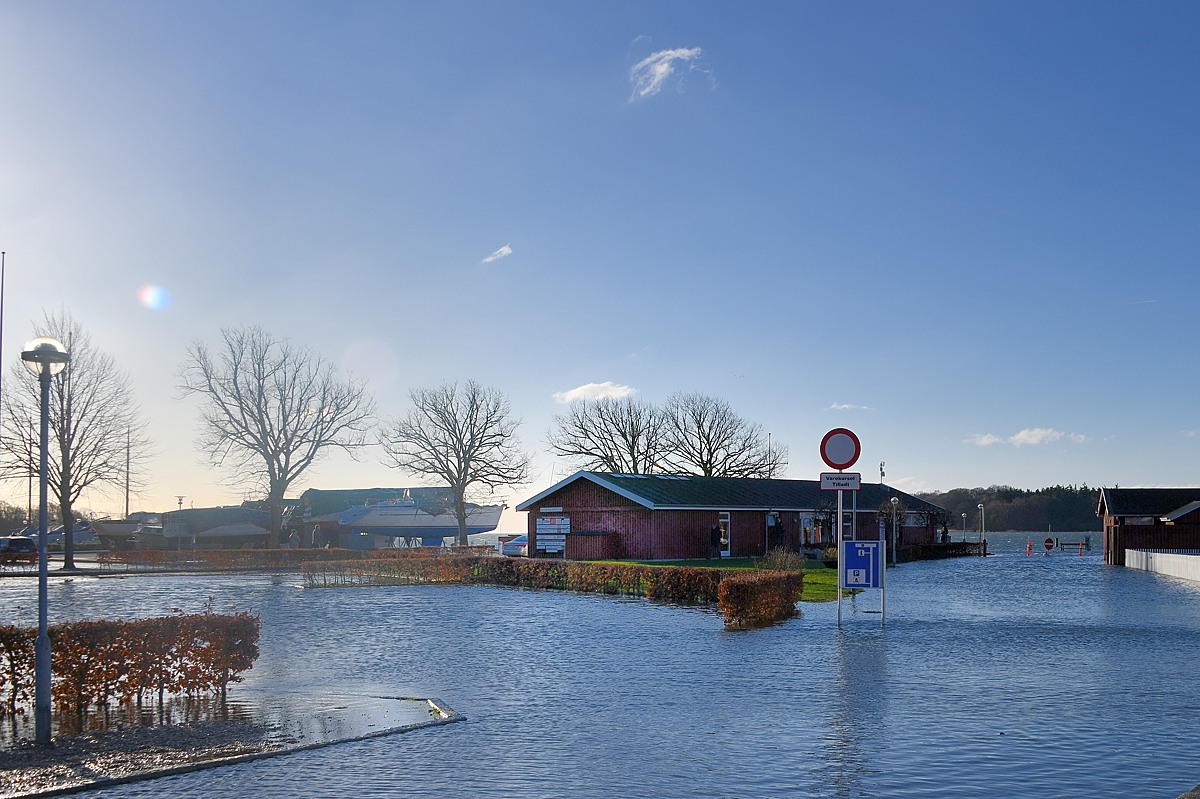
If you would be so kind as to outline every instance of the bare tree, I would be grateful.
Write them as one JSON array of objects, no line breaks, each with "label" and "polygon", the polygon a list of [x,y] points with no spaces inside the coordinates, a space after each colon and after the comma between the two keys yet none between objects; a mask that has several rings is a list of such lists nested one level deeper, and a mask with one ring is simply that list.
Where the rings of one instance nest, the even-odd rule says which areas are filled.
[{"label": "bare tree", "polygon": [[379,440],[395,467],[419,476],[436,478],[449,484],[459,529],[456,543],[468,544],[466,497],[474,485],[485,485],[492,490],[504,485],[518,484],[527,480],[530,458],[521,449],[516,433],[520,420],[513,417],[510,405],[505,395],[497,390],[484,387],[472,380],[460,387],[457,383],[445,383],[435,388],[421,388],[410,391],[411,408],[406,416],[391,422],[379,432]]},{"label": "bare tree", "polygon": [[726,401],[696,393],[677,393],[669,397],[664,408],[666,445],[664,460],[671,470],[708,476],[769,478],[780,474],[786,463],[786,447],[769,442],[760,425],[750,423],[737,415]]},{"label": "bare tree", "polygon": [[565,414],[554,416],[553,426],[548,435],[548,444],[555,453],[579,462],[583,468],[630,474],[648,474],[654,472],[663,447],[663,415],[660,409],[649,403],[626,397],[620,399],[606,398],[573,402]]},{"label": "bare tree", "polygon": [[[43,323],[35,326],[35,335],[57,338],[71,355],[69,366],[50,382],[48,481],[58,501],[59,515],[64,528],[64,569],[74,569],[73,505],[86,490],[109,492],[142,485],[137,476],[153,454],[134,396],[129,375],[117,367],[111,356],[96,349],[82,325],[63,309],[54,315],[45,314]],[[12,368],[10,378],[16,389],[6,392],[4,403],[2,448],[7,458],[0,465],[0,476],[6,479],[23,479],[40,471],[40,388],[38,379],[19,363]]]},{"label": "bare tree", "polygon": [[876,510],[878,518],[890,527],[893,521],[901,523],[906,520],[909,513],[907,505],[902,498],[898,498],[897,503],[893,505],[890,499],[886,499],[879,504]]},{"label": "bare tree", "polygon": [[362,381],[338,379],[334,366],[309,349],[292,345],[286,338],[277,338],[256,326],[222,329],[222,344],[215,352],[197,341],[188,348],[188,358],[180,372],[180,389],[183,396],[199,395],[202,402],[199,446],[207,452],[214,465],[230,470],[233,480],[252,479],[265,486],[270,514],[270,546],[278,547],[284,494],[318,458],[335,448],[354,455],[367,441],[375,407]]}]

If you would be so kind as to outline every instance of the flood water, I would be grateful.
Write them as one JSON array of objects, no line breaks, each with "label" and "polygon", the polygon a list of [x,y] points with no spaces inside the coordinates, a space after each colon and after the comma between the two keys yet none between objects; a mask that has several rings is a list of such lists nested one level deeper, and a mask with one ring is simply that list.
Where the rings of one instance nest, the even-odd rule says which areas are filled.
[{"label": "flood water", "polygon": [[[1026,535],[990,535],[994,557],[906,564],[889,571],[886,625],[881,624],[879,591],[845,602],[839,630],[836,604],[802,604],[800,617],[761,631],[725,631],[716,611],[617,598],[484,587],[442,586],[304,589],[296,577],[149,576],[50,583],[51,620],[132,617],[201,610],[210,597],[217,610],[252,610],[262,617],[261,658],[238,690],[437,697],[469,718],[462,723],[104,790],[104,797],[241,797],[248,793],[300,797],[831,797],[1174,797],[1200,782],[1200,585],[1104,565],[1099,552],[1042,554],[1037,535],[1033,557],[1025,556]],[[36,624],[36,583],[24,577],[0,580],[0,620]]]}]

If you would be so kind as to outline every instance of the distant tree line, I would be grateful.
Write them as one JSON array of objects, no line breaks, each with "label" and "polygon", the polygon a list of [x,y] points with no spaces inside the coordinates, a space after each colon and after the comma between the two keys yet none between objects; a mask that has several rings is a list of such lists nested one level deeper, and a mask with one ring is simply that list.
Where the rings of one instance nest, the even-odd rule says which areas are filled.
[{"label": "distant tree line", "polygon": [[987,531],[1101,531],[1102,523],[1096,514],[1100,490],[1086,485],[1055,486],[1034,490],[994,485],[987,488],[958,488],[945,492],[920,492],[916,496],[947,509],[949,516],[948,526],[951,533],[962,531],[964,512],[967,532],[977,532],[980,528],[980,503],[985,506]]}]

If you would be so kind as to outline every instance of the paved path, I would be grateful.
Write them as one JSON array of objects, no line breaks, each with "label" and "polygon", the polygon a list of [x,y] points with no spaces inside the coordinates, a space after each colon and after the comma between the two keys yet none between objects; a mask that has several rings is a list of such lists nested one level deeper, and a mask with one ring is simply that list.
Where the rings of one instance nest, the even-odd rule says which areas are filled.
[{"label": "paved path", "polygon": [[28,744],[32,731],[15,744],[10,740],[0,750],[0,799],[51,796],[127,783],[323,747],[338,743],[402,733],[464,720],[462,716],[437,699],[293,695],[274,695],[250,690],[232,693],[223,716],[233,720],[201,719],[195,724],[131,727],[59,737],[49,749]]}]

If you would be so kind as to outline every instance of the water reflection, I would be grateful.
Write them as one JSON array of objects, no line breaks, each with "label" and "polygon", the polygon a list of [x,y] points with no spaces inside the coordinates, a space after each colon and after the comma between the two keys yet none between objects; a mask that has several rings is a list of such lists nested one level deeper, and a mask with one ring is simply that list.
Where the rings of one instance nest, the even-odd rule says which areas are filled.
[{"label": "water reflection", "polygon": [[[224,700],[216,696],[181,696],[167,698],[160,704],[156,702],[115,704],[105,707],[94,707],[82,714],[57,710],[52,713],[52,730],[54,737],[106,730],[116,730],[138,726],[149,727],[170,724],[184,724],[214,721],[236,721],[249,722],[253,720],[253,711],[247,703],[234,700]],[[18,740],[32,740],[34,720],[32,713],[8,714],[0,728],[0,749],[13,746]]]},{"label": "water reflection", "polygon": [[823,752],[823,777],[832,788],[836,797],[851,797],[856,795],[865,777],[877,772],[867,748],[878,748],[882,739],[882,725],[887,713],[887,658],[884,632],[881,628],[852,630],[841,628],[835,634],[833,649],[834,672],[832,714]]},{"label": "water reflection", "polygon": [[[1026,557],[1024,536],[1010,543],[989,534],[995,557],[902,565],[889,573],[886,629],[866,597],[857,600],[838,631],[835,605],[804,605],[802,616],[762,631],[726,632],[713,611],[622,599],[494,588],[445,586],[306,590],[287,577],[149,576],[52,584],[51,618],[131,617],[198,609],[213,596],[217,609],[253,610],[263,618],[262,659],[230,696],[292,694],[311,699],[399,695],[440,697],[469,720],[411,735],[367,741],[145,785],[106,790],[103,796],[241,797],[252,784],[256,792],[304,797],[660,797],[974,797],[1175,796],[1200,781],[1200,730],[1193,721],[1200,708],[1200,593],[1193,586],[1103,565],[1098,552]],[[0,606],[14,623],[35,624],[35,583],[0,579]]]}]

